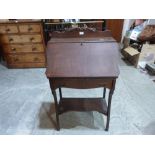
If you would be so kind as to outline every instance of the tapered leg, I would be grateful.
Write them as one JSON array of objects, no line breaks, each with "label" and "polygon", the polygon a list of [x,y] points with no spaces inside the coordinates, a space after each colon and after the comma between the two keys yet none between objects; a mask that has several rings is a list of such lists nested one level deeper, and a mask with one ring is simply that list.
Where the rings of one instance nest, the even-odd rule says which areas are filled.
[{"label": "tapered leg", "polygon": [[104,86],[103,97],[105,99],[106,92],[106,88]]},{"label": "tapered leg", "polygon": [[60,86],[59,90],[60,100],[62,99],[62,91]]},{"label": "tapered leg", "polygon": [[52,93],[54,98],[55,104],[56,116],[57,126],[56,127],[58,131],[60,130],[59,119],[59,111],[57,99],[56,92],[55,90],[52,90]]},{"label": "tapered leg", "polygon": [[112,90],[110,90],[108,100],[108,104],[107,115],[107,119],[106,126],[105,130],[108,131],[109,127],[110,118],[111,104],[112,94],[113,94]]}]

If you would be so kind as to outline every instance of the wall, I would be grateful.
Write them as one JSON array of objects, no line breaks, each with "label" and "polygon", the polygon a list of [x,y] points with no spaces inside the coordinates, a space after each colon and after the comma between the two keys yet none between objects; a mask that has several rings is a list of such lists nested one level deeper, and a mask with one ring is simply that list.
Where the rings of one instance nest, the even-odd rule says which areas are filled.
[{"label": "wall", "polygon": [[125,36],[127,29],[128,31],[130,27],[134,21],[134,19],[124,19],[124,21],[122,33],[122,37],[121,42],[123,41],[123,37]]},{"label": "wall", "polygon": [[148,22],[149,25],[155,25],[155,19],[149,19]]}]

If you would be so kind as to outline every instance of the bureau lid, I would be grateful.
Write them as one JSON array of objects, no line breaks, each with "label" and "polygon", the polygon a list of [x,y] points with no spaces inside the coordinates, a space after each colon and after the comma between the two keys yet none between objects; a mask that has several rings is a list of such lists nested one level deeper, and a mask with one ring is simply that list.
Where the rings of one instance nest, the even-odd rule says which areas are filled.
[{"label": "bureau lid", "polygon": [[119,50],[118,45],[109,32],[103,33],[105,32],[93,32],[93,36],[92,34],[84,37],[77,37],[73,32],[73,36],[72,37],[70,33],[70,37],[65,35],[65,33],[69,33],[68,32],[64,32],[64,39],[62,36],[57,38],[51,38],[51,39],[48,43],[46,52],[47,64],[47,68],[46,73],[47,77],[60,77],[58,78],[65,77],[72,77],[70,78],[77,77],[75,78],[91,77],[95,78],[100,77],[110,77],[114,78],[118,77],[119,73],[118,62],[118,54]]}]

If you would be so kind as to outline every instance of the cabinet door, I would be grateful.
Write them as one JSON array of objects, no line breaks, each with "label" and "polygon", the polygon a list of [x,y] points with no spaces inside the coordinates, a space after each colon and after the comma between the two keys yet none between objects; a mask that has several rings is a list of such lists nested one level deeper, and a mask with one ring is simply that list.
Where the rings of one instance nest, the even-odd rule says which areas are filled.
[{"label": "cabinet door", "polygon": [[124,20],[122,19],[107,19],[106,22],[106,29],[111,30],[112,34],[112,35],[116,40],[118,42],[122,41],[121,40],[122,34],[123,24]]}]

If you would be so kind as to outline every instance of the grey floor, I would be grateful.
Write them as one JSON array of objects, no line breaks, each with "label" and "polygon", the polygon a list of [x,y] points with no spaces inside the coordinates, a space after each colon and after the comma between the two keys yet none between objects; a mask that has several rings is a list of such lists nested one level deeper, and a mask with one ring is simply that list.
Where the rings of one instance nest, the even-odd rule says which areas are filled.
[{"label": "grey floor", "polygon": [[[130,66],[125,63],[120,59],[120,75],[117,81],[115,90],[112,101],[110,128],[108,132],[104,131],[105,117],[97,112],[69,112],[61,115],[60,118],[61,130],[56,132],[55,127],[55,114],[53,100],[50,90],[48,81],[45,76],[45,69],[8,69],[4,66],[0,64],[0,134],[49,134],[53,135],[58,134],[94,134],[92,135],[101,134],[145,134],[155,134],[155,83],[150,80],[145,74],[141,73],[136,69],[132,66]],[[63,89],[63,95],[75,97],[75,96],[88,97],[93,97],[102,96],[102,89],[79,90],[71,89]],[[52,105],[52,111],[50,116],[49,109]]]}]

